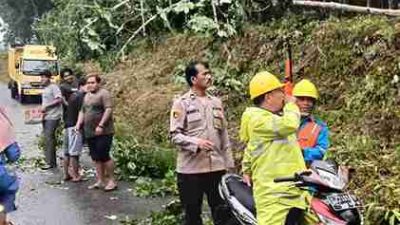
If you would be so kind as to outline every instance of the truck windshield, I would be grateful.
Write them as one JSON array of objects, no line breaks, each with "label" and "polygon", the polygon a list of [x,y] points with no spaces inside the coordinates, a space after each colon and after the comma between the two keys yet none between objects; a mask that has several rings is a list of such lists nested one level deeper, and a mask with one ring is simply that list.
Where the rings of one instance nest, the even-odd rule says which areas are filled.
[{"label": "truck windshield", "polygon": [[58,69],[58,65],[57,61],[43,60],[25,60],[23,61],[22,72],[24,73],[36,75],[38,75],[42,72],[46,70],[50,70],[52,73],[53,74],[57,74]]}]

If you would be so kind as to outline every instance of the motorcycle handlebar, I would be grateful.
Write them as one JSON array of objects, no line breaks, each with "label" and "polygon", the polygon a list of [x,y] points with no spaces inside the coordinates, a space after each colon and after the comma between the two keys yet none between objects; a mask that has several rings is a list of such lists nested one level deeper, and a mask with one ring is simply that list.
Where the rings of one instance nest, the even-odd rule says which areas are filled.
[{"label": "motorcycle handlebar", "polygon": [[286,177],[276,178],[273,180],[275,183],[284,182],[293,182],[298,180],[297,178],[293,176],[294,177]]},{"label": "motorcycle handlebar", "polygon": [[307,176],[311,175],[312,172],[310,171],[304,171],[300,173],[297,173],[293,176],[289,177],[284,177],[276,178],[273,180],[275,183],[284,182],[294,182],[302,180],[302,176]]}]

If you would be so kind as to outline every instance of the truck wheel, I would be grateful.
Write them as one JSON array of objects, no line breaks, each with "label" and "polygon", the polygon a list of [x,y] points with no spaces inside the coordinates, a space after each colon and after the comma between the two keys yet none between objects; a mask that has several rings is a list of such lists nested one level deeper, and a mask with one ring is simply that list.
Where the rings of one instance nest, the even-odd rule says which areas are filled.
[{"label": "truck wheel", "polygon": [[18,99],[21,104],[23,104],[27,102],[27,97],[29,97],[23,94],[19,94],[18,98],[19,96],[19,99]]},{"label": "truck wheel", "polygon": [[18,95],[18,93],[16,85],[10,84],[10,89],[11,97],[12,99],[16,99]]}]

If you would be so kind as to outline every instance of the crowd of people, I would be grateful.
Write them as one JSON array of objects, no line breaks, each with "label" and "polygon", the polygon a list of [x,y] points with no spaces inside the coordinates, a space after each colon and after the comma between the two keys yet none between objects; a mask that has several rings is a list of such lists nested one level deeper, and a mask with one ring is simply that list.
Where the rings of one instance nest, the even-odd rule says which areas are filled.
[{"label": "crowd of people", "polygon": [[52,169],[57,167],[56,156],[56,130],[62,119],[64,124],[63,157],[64,181],[80,182],[83,179],[80,173],[80,168],[79,159],[85,141],[89,148],[89,153],[96,167],[96,183],[87,187],[90,189],[97,189],[102,188],[106,191],[111,191],[117,189],[117,184],[114,177],[114,163],[110,156],[114,130],[112,115],[112,109],[113,105],[111,95],[108,91],[101,87],[102,80],[98,74],[89,74],[78,79],[70,69],[64,69],[61,73],[62,82],[58,85],[51,82],[52,74],[48,71],[41,73],[41,77],[44,88],[42,96],[43,128],[46,165],[41,168],[44,170]]},{"label": "crowd of people", "polygon": [[[311,81],[303,79],[294,86],[292,95],[285,93],[285,84],[280,82],[278,78],[269,72],[264,71],[256,74],[251,80],[249,86],[250,99],[253,104],[243,112],[239,134],[241,140],[246,146],[241,167],[245,183],[253,188],[258,224],[265,225],[275,225],[290,224],[290,220],[297,220],[299,214],[304,214],[304,221],[315,221],[312,215],[308,213],[306,200],[309,192],[290,186],[282,186],[273,182],[274,178],[287,176],[306,169],[313,160],[322,160],[329,146],[329,133],[327,125],[312,114],[319,97],[317,89]],[[203,196],[206,195],[212,214],[214,225],[224,225],[231,217],[229,210],[219,194],[218,185],[223,175],[234,170],[235,166],[232,154],[223,104],[220,99],[207,93],[207,89],[212,85],[212,73],[207,63],[193,62],[186,67],[185,75],[189,90],[184,94],[174,99],[171,111],[170,126],[170,135],[172,143],[178,147],[176,172],[179,195],[183,207],[185,225],[201,225]],[[101,86],[102,80],[97,73],[78,78],[69,68],[61,72],[62,82],[58,85],[52,82],[52,74],[48,71],[41,72],[41,77],[44,88],[42,98],[44,149],[46,165],[41,168],[47,170],[57,168],[56,143],[56,131],[62,120],[64,125],[63,156],[63,172],[65,181],[78,182],[83,180],[80,170],[80,158],[84,144],[87,143],[90,155],[96,167],[96,182],[87,188],[111,191],[117,189],[117,183],[114,177],[114,164],[110,154],[114,132],[112,95]],[[14,200],[18,187],[18,179],[6,169],[5,163],[14,162],[19,158],[21,151],[15,139],[13,125],[4,108],[0,108],[0,202],[4,207],[0,211],[6,213],[15,210]]]},{"label": "crowd of people", "polygon": [[[87,189],[102,189],[106,191],[114,191],[117,187],[117,183],[114,177],[114,163],[110,156],[114,130],[112,115],[112,101],[111,94],[101,86],[102,80],[98,74],[88,74],[87,76],[78,78],[71,69],[64,69],[61,73],[61,84],[53,83],[53,76],[51,72],[46,70],[40,74],[43,87],[41,111],[42,119],[45,165],[40,168],[44,170],[57,169],[57,143],[56,130],[62,123],[64,127],[63,150],[63,172],[65,181],[79,182],[83,180],[80,170],[81,167],[79,161],[84,144],[87,143],[90,155],[96,167],[96,182]],[[13,124],[5,108],[0,106],[0,224],[6,224],[6,214],[15,210],[15,197],[19,187],[19,181],[16,175],[7,169],[6,164],[16,162],[21,154],[21,149],[16,141]]]}]

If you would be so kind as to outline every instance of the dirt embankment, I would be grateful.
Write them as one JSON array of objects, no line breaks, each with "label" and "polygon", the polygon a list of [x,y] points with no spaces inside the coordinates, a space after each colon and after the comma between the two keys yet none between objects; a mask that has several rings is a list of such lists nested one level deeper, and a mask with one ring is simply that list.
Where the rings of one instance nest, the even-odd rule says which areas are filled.
[{"label": "dirt embankment", "polygon": [[[173,74],[180,63],[184,64],[193,58],[202,59],[210,40],[198,37],[178,36],[167,39],[164,43],[157,45],[147,45],[129,60],[120,65],[112,72],[105,75],[106,86],[113,92],[116,104],[115,111],[120,132],[132,134],[140,139],[147,141],[159,137],[161,143],[165,136],[168,123],[167,119],[169,114],[170,106],[174,95],[181,93],[185,88],[175,83]],[[97,70],[96,66],[90,65],[86,70]]]}]

